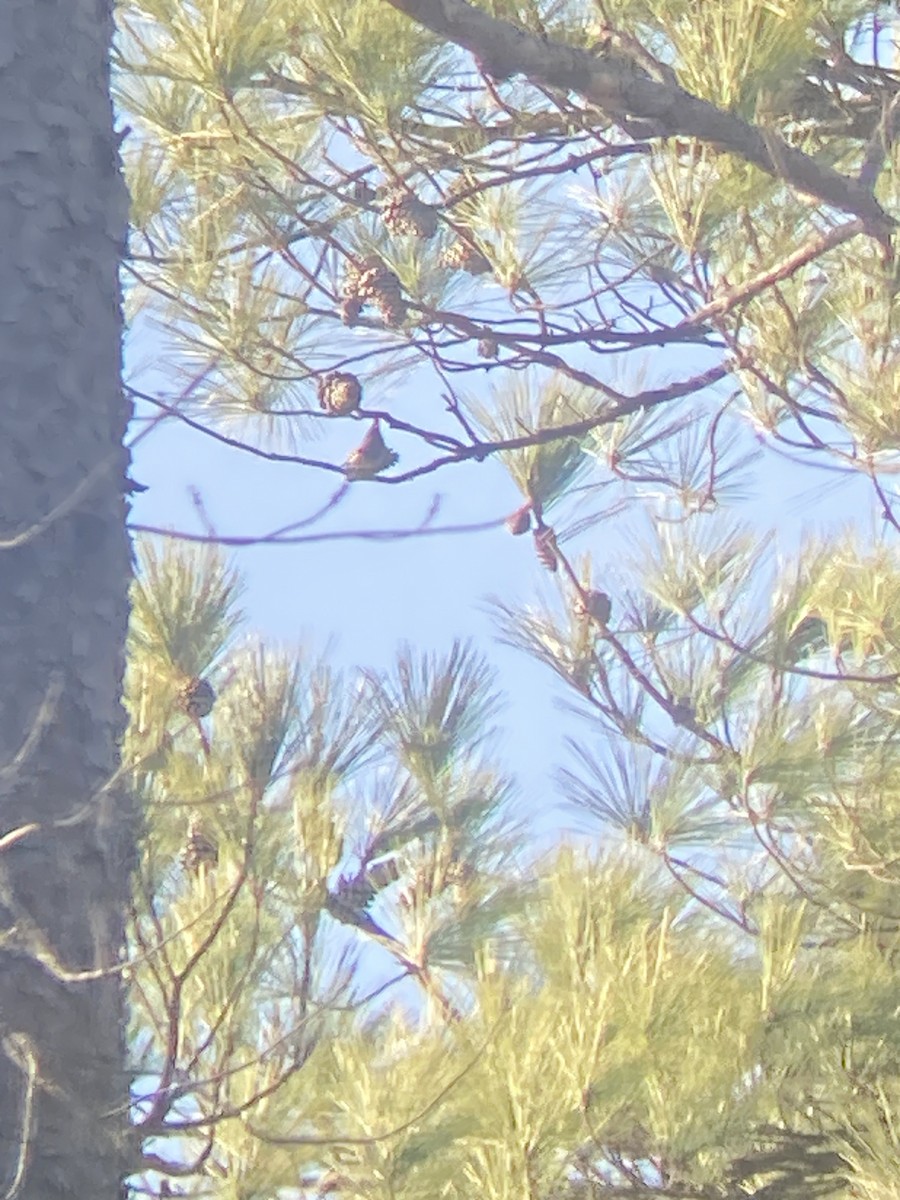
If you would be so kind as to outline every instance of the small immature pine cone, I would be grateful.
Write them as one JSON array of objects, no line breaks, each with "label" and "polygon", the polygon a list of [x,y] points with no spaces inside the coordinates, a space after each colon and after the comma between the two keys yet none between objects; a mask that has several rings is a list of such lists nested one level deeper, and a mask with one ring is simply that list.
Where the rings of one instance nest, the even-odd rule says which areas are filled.
[{"label": "small immature pine cone", "polygon": [[216,699],[214,690],[208,681],[198,676],[188,681],[182,688],[179,697],[180,704],[184,712],[189,716],[195,719],[206,717],[211,712]]},{"label": "small immature pine cone", "polygon": [[533,537],[536,554],[541,563],[551,572],[557,572],[559,561],[556,549],[556,537],[555,532],[550,526],[542,526],[534,530]]},{"label": "small immature pine cone", "polygon": [[218,849],[215,842],[205,833],[199,814],[195,813],[190,816],[186,841],[181,853],[180,860],[184,869],[195,875],[199,874],[201,867],[215,867],[218,862]]},{"label": "small immature pine cone", "polygon": [[382,218],[387,229],[393,234],[403,236],[413,236],[427,240],[433,237],[437,231],[438,223],[436,210],[413,194],[404,190],[390,192],[382,205]]},{"label": "small immature pine cone", "polygon": [[526,503],[505,519],[505,525],[509,532],[514,536],[520,536],[527,532],[531,526],[531,503]]},{"label": "small immature pine cone", "polygon": [[344,464],[344,472],[348,480],[370,479],[397,462],[397,455],[387,447],[380,432],[379,423],[377,419],[372,424],[359,446],[349,455]]},{"label": "small immature pine cone", "polygon": [[605,592],[595,589],[591,589],[584,592],[583,596],[576,597],[574,606],[577,614],[583,617],[589,617],[603,626],[607,626],[611,611],[611,599]]},{"label": "small immature pine cone", "polygon": [[360,264],[357,270],[355,286],[356,295],[364,301],[374,300],[380,295],[386,292],[396,291],[399,295],[401,289],[397,276],[382,260],[376,257],[370,257]]},{"label": "small immature pine cone", "polygon": [[362,388],[358,377],[348,372],[331,372],[320,378],[318,386],[318,396],[320,407],[332,415],[341,416],[351,413],[359,407],[362,394]]}]

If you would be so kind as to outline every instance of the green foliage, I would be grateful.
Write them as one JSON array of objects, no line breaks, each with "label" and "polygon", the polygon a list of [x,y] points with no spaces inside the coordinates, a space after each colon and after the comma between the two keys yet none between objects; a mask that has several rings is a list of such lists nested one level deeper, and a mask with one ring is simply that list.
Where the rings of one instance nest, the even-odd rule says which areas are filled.
[{"label": "green foliage", "polygon": [[[511,24],[508,40],[572,67],[566,88],[430,34],[386,0],[146,1],[122,4],[116,86],[132,131],[123,148],[134,204],[128,299],[135,316],[165,320],[174,365],[194,382],[166,411],[241,434],[254,451],[281,443],[312,469],[340,467],[329,433],[375,417],[416,444],[424,472],[497,460],[523,498],[506,528],[526,534],[558,587],[542,604],[496,599],[502,637],[552,670],[578,715],[558,778],[567,814],[579,817],[579,843],[540,850],[520,793],[492,752],[499,695],[485,658],[457,642],[442,656],[401,648],[393,670],[341,676],[304,647],[275,650],[242,637],[239,575],[217,554],[142,548],[130,643],[126,769],[147,813],[130,930],[131,1046],[148,1093],[136,1104],[158,1159],[192,1196],[576,1200],[606,1196],[896,1198],[900,1061],[896,1016],[900,811],[897,496],[900,378],[895,237],[871,206],[898,213],[896,16],[860,0],[673,0],[484,0],[475,7]],[[753,493],[773,487],[775,453],[870,484],[882,532],[847,531],[791,547],[733,511]],[[315,408],[336,378],[356,400],[338,413]],[[323,460],[310,461],[306,444],[329,421]]]},{"label": "green foliage", "polygon": [[[582,389],[575,389],[561,379],[550,379],[536,389],[529,377],[519,377],[513,381],[508,391],[493,396],[490,404],[473,405],[473,412],[487,436],[493,440],[512,440],[537,431],[557,428],[577,423],[592,411],[597,401]],[[524,498],[541,511],[547,509],[587,473],[589,462],[577,437],[561,437],[522,449],[502,452],[501,457]]]}]

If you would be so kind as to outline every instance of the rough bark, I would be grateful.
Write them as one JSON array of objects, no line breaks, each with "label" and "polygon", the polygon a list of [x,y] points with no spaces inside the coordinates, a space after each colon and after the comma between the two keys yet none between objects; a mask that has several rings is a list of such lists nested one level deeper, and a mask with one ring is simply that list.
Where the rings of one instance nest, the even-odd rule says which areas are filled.
[{"label": "rough bark", "polygon": [[897,223],[881,208],[868,188],[790,146],[771,131],[764,131],[688,92],[668,77],[655,78],[629,57],[611,52],[596,54],[523,30],[510,22],[493,17],[464,0],[387,0],[391,5],[441,37],[458,44],[475,55],[489,74],[502,79],[520,73],[539,85],[579,94],[616,122],[642,122],[642,137],[690,136],[735,155],[830,206],[862,218],[870,232],[883,237],[893,230]]},{"label": "rough bark", "polygon": [[120,957],[135,828],[127,792],[105,785],[114,777],[123,718],[120,699],[130,563],[123,485],[126,463],[122,442],[128,416],[120,382],[121,320],[117,275],[126,232],[127,204],[119,169],[109,90],[108,54],[113,30],[111,0],[4,0],[0,12],[0,412],[0,818],[0,1196],[13,1189],[22,1200],[118,1197],[126,1161],[128,1081],[125,1070],[122,984],[117,974],[77,980],[70,974],[114,966]]}]

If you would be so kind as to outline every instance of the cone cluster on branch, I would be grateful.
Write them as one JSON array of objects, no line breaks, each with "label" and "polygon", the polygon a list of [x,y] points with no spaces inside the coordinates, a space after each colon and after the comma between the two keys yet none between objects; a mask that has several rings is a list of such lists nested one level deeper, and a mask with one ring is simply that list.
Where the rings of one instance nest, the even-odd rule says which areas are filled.
[{"label": "cone cluster on branch", "polygon": [[350,480],[355,480],[371,478],[396,463],[398,456],[385,443],[381,434],[378,420],[375,420],[358,447],[349,455],[344,464],[345,475]]},{"label": "cone cluster on branch", "polygon": [[215,867],[218,862],[218,848],[216,844],[206,833],[203,828],[202,820],[199,814],[193,812],[189,821],[186,841],[181,853],[180,860],[183,868],[191,874],[198,875],[203,867]]},{"label": "cone cluster on branch", "polygon": [[318,399],[321,408],[333,415],[340,416],[346,415],[354,411],[359,407],[362,395],[362,388],[358,377],[348,372],[331,372],[320,378],[318,385]]},{"label": "cone cluster on branch", "polygon": [[433,237],[437,231],[438,221],[436,209],[422,201],[411,192],[400,189],[389,193],[382,204],[382,217],[385,227],[393,234],[403,236],[412,236],[427,240]]},{"label": "cone cluster on branch", "polygon": [[350,325],[356,320],[363,306],[368,303],[373,304],[387,327],[395,328],[401,325],[407,314],[407,305],[403,298],[400,282],[396,274],[379,258],[371,257],[359,262],[354,262],[349,265],[344,277],[342,293],[342,319]]}]

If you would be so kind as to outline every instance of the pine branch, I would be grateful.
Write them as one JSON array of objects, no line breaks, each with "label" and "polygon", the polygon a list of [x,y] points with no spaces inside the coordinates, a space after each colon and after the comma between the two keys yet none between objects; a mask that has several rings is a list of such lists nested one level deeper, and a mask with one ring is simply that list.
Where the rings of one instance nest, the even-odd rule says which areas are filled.
[{"label": "pine branch", "polygon": [[641,131],[644,137],[688,136],[732,154],[827,205],[860,217],[874,236],[887,238],[898,223],[882,209],[869,190],[786,143],[773,132],[766,132],[688,92],[670,80],[657,80],[627,56],[610,52],[599,55],[525,31],[510,22],[494,18],[464,0],[386,0],[390,4],[439,36],[466,48],[480,61],[486,73],[500,80],[521,73],[538,86],[577,92],[628,129],[636,119],[644,124]]}]

